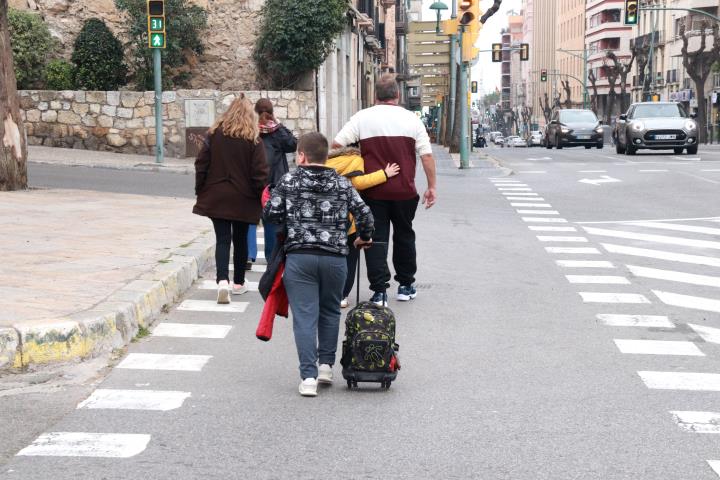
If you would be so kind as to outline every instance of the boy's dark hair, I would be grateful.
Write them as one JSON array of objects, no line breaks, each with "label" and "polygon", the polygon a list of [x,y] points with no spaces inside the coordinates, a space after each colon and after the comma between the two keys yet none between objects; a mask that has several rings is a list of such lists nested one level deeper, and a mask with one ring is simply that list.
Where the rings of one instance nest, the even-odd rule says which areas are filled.
[{"label": "boy's dark hair", "polygon": [[298,142],[297,149],[298,153],[303,152],[307,158],[308,162],[318,164],[325,164],[328,157],[329,144],[325,136],[317,132],[313,132],[301,136]]}]

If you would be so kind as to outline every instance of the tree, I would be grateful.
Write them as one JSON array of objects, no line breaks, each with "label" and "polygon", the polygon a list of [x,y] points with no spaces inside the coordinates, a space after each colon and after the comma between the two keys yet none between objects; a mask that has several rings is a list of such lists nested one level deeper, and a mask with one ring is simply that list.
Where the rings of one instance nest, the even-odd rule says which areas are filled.
[{"label": "tree", "polygon": [[7,191],[27,188],[27,150],[24,127],[20,112],[20,107],[17,92],[16,81],[8,24],[8,7],[7,0],[0,0],[0,142],[0,191]]},{"label": "tree", "polygon": [[569,109],[572,108],[571,89],[569,79],[567,80],[561,80],[561,84],[565,93],[566,98],[565,101],[565,108]]},{"label": "tree", "polygon": [[456,77],[456,100],[452,130],[450,134],[449,151],[451,153],[457,153],[460,151],[461,133],[461,109],[460,100],[464,95],[463,85],[467,82],[461,78],[459,66],[450,68],[457,68]]},{"label": "tree", "polygon": [[638,51],[641,47],[636,46],[631,49],[631,59],[626,63],[621,62],[616,55],[614,51],[608,51],[606,57],[612,61],[615,70],[618,74],[620,82],[620,112],[622,113],[626,112],[628,105],[627,82],[627,77],[631,70]]},{"label": "tree", "polygon": [[588,80],[590,81],[591,87],[593,92],[591,100],[591,108],[593,112],[597,115],[598,111],[598,102],[599,98],[597,84],[597,79],[593,69],[590,69],[588,73]]},{"label": "tree", "polygon": [[48,56],[56,48],[57,43],[52,37],[47,26],[39,15],[10,9],[8,15],[10,37],[12,41],[12,52],[16,69],[17,89],[29,89],[42,87],[44,82],[44,69]]},{"label": "tree", "polygon": [[113,91],[126,84],[127,68],[124,62],[124,54],[122,44],[113,34],[102,20],[95,18],[91,18],[85,22],[74,44],[74,50],[72,56],[72,61],[75,66],[75,78],[77,87],[81,89],[103,91]]},{"label": "tree", "polygon": [[306,1],[298,0],[267,0],[263,8],[259,35],[253,55],[254,60],[268,87],[278,89],[291,87],[301,79],[305,74],[318,68],[331,52],[336,38],[348,25],[347,12],[349,3],[345,0]]},{"label": "tree", "polygon": [[[191,77],[190,66],[195,64],[194,57],[203,53],[202,33],[207,25],[207,12],[201,7],[193,4],[188,0],[165,0],[167,43],[166,48],[161,51],[163,63],[163,88],[171,88],[185,86]],[[138,90],[153,90],[153,53],[148,47],[147,26],[147,0],[114,0],[118,9],[127,13],[129,17],[128,33],[131,39],[131,68],[134,82]]]},{"label": "tree", "polygon": [[543,105],[543,97],[539,97],[539,104],[542,109],[544,118],[546,123],[549,123],[552,115],[552,109],[550,105],[549,96],[547,92],[543,94],[545,103]]},{"label": "tree", "polygon": [[706,109],[705,86],[706,81],[712,70],[713,64],[720,59],[720,35],[718,24],[714,23],[712,28],[713,42],[713,46],[710,50],[706,50],[706,43],[708,26],[707,22],[703,22],[701,28],[701,39],[699,48],[693,52],[688,52],[689,40],[684,21],[680,29],[680,34],[683,41],[681,50],[683,61],[683,65],[687,73],[695,84],[695,92],[698,104],[697,110],[698,141],[704,143],[707,141],[707,114]]},{"label": "tree", "polygon": [[605,124],[611,124],[612,116],[615,110],[616,95],[615,87],[619,76],[619,72],[615,65],[611,65],[604,61],[604,67],[607,75],[608,87],[608,93],[605,111]]}]

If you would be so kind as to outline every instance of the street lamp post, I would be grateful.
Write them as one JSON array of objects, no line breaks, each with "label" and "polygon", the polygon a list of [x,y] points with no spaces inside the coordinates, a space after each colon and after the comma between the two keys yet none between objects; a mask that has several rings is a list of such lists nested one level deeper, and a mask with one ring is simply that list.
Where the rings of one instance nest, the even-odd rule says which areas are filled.
[{"label": "street lamp post", "polygon": [[[452,131],[454,122],[455,100],[456,92],[455,69],[455,55],[456,35],[453,33],[450,37],[450,90],[449,107],[447,110],[448,118],[448,122],[446,125],[446,130]],[[449,9],[447,5],[441,1],[436,1],[429,8],[437,12],[436,34],[440,36],[440,29],[441,11]],[[457,0],[452,0],[452,7],[451,18],[454,19],[457,17],[457,7],[456,9]],[[443,141],[438,141],[439,144],[443,144]]]},{"label": "street lamp post", "polygon": [[[581,83],[583,84],[583,108],[586,109],[588,108],[588,91],[587,87],[588,67],[588,50],[585,49],[581,50],[567,50],[562,48],[557,50],[559,51],[581,59],[583,63],[583,78]],[[581,53],[582,55],[577,54]],[[576,79],[576,77],[572,77]]]},{"label": "street lamp post", "polygon": [[439,35],[440,33],[440,29],[441,11],[448,9],[447,5],[441,1],[435,1],[429,8],[436,11],[436,34]]}]

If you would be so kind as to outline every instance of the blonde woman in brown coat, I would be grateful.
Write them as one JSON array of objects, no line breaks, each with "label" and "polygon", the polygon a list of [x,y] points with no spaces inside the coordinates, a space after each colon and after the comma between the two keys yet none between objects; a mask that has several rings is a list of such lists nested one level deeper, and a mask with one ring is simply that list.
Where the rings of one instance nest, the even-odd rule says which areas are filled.
[{"label": "blonde woman in brown coat", "polygon": [[[242,294],[248,291],[245,285],[245,270],[248,249],[247,238],[249,225],[259,223],[262,210],[260,201],[263,190],[267,183],[269,170],[263,145],[259,138],[258,118],[250,101],[242,94],[230,106],[226,113],[209,129],[207,138],[195,162],[197,201],[192,213],[209,217],[212,221],[216,236],[216,249],[215,253],[218,289],[217,303],[229,303],[231,294]],[[229,282],[230,247],[233,243],[233,262],[234,266],[233,283]]]}]

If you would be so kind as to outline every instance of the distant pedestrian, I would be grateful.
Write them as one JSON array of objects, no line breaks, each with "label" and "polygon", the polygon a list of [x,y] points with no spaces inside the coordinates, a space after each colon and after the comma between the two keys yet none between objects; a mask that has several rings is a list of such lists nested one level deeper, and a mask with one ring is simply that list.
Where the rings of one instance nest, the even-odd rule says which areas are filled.
[{"label": "distant pedestrian", "polygon": [[[216,249],[215,254],[218,289],[217,303],[230,303],[230,293],[242,294],[248,291],[245,282],[245,271],[248,254],[248,228],[250,224],[257,224],[262,213],[261,196],[268,179],[268,167],[264,148],[259,138],[258,118],[253,109],[252,103],[242,94],[230,106],[227,112],[209,129],[207,139],[195,162],[197,200],[193,213],[211,218],[216,236]],[[233,259],[234,269],[233,284],[229,284],[230,243],[234,246]]]},{"label": "distant pedestrian", "polygon": [[397,295],[398,301],[408,301],[416,297],[417,293],[414,285],[417,268],[415,237],[413,222],[419,201],[419,196],[415,185],[416,155],[420,156],[427,179],[427,189],[423,196],[423,202],[428,209],[436,203],[436,169],[429,137],[421,120],[413,113],[399,106],[399,87],[393,75],[383,75],[376,85],[376,105],[355,114],[335,138],[333,147],[343,147],[359,141],[367,173],[385,169],[391,163],[398,163],[401,175],[391,178],[387,182],[364,191],[363,198],[373,213],[376,229],[373,240],[380,245],[367,250],[366,257],[368,277],[373,294],[370,301],[383,306],[387,301],[386,291],[390,286],[391,275],[387,263],[388,243],[391,223],[393,230],[393,263],[395,270],[395,279],[399,284]]},{"label": "distant pedestrian", "polygon": [[[266,158],[270,168],[269,185],[271,190],[279,183],[283,176],[289,172],[289,166],[287,160],[287,154],[295,152],[297,147],[297,140],[291,131],[276,120],[272,102],[266,98],[262,98],[255,103],[255,111],[259,117],[259,123],[260,137],[264,145],[266,153]],[[264,246],[265,258],[269,259],[276,241],[276,229],[274,225],[264,225]]]},{"label": "distant pedestrian", "polygon": [[293,318],[293,328],[298,355],[301,380],[299,391],[302,396],[316,396],[318,383],[331,384],[333,377],[332,368],[336,358],[340,318],[340,303],[347,270],[345,257],[348,253],[347,236],[350,225],[348,213],[355,217],[358,233],[354,247],[362,247],[370,244],[373,231],[373,216],[349,180],[339,175],[334,169],[327,166],[328,142],[320,133],[310,133],[300,138],[297,156],[298,169],[284,176],[275,187],[264,209],[264,220],[269,223],[286,225],[285,251],[287,255],[283,280]]}]

